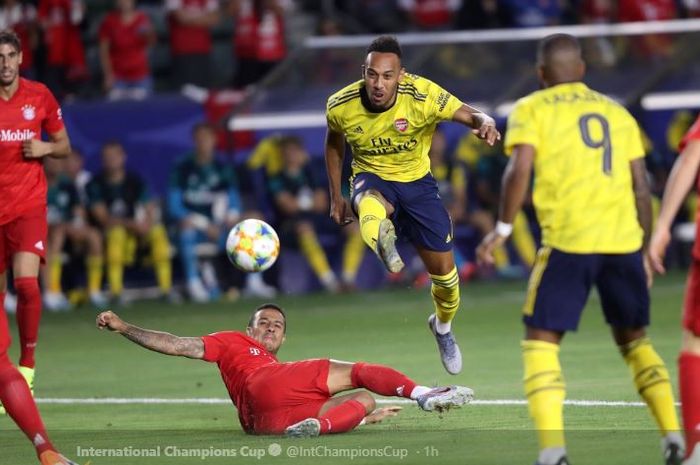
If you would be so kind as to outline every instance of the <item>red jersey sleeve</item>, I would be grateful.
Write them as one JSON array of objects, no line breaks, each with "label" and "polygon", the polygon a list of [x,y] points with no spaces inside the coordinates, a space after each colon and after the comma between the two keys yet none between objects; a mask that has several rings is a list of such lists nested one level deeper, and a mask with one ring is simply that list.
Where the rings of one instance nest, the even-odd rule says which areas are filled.
[{"label": "red jersey sleeve", "polygon": [[64,124],[62,116],[62,111],[58,103],[52,93],[45,87],[45,94],[44,103],[46,111],[46,116],[42,123],[42,129],[51,134],[58,132],[64,128]]},{"label": "red jersey sleeve", "polygon": [[688,131],[681,141],[679,145],[679,151],[682,152],[687,145],[691,140],[696,140],[700,139],[700,114],[695,122]]},{"label": "red jersey sleeve", "polygon": [[240,333],[235,331],[224,331],[210,334],[202,337],[204,344],[204,353],[203,360],[210,362],[218,362],[221,356],[225,351],[225,350]]}]

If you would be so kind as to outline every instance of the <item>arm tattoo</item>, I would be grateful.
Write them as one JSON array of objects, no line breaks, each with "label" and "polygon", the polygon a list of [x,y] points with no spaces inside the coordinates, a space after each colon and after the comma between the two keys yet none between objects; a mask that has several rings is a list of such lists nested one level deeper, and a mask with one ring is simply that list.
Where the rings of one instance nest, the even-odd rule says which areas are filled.
[{"label": "arm tattoo", "polygon": [[204,345],[201,338],[191,337],[179,337],[169,333],[144,329],[133,325],[127,324],[126,328],[122,333],[123,336],[135,343],[147,349],[168,355],[189,357],[190,358],[201,359],[204,354]]}]

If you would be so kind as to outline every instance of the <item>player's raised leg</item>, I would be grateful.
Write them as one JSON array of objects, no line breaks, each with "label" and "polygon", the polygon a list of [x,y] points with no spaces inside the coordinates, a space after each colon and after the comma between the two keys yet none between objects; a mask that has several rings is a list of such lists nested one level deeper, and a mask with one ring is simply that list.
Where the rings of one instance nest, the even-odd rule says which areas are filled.
[{"label": "player's raised leg", "polygon": [[400,272],[404,265],[396,247],[396,235],[395,226],[389,218],[394,212],[394,208],[391,202],[384,193],[379,191],[381,186],[385,192],[388,188],[388,184],[377,176],[366,173],[361,173],[355,179],[353,185],[353,203],[359,219],[361,236],[369,248],[374,251],[390,272]]}]

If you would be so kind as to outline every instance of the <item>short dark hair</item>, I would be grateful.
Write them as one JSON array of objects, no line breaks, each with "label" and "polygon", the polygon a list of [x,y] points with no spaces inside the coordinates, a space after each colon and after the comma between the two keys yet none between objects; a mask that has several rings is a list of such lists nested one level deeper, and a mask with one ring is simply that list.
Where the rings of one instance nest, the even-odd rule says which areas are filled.
[{"label": "short dark hair", "polygon": [[289,135],[285,136],[281,136],[278,142],[279,147],[283,148],[289,146],[289,145],[298,147],[304,149],[305,146],[301,138],[295,135]]},{"label": "short dark hair", "polygon": [[100,151],[104,151],[105,149],[115,147],[124,150],[124,147],[120,140],[116,139],[109,139],[103,143]]},{"label": "short dark hair", "polygon": [[267,309],[277,310],[283,317],[284,323],[284,332],[286,335],[287,327],[287,320],[286,315],[283,309],[279,306],[273,303],[264,303],[256,308],[250,317],[248,323],[248,327],[254,327],[256,316],[259,311]]},{"label": "short dark hair", "polygon": [[577,38],[569,34],[557,33],[545,37],[539,42],[537,50],[537,60],[539,64],[544,64],[548,62],[555,53],[566,50],[577,52],[580,56],[581,52],[581,47]]},{"label": "short dark hair", "polygon": [[397,39],[393,36],[383,35],[373,40],[371,44],[367,48],[367,54],[374,52],[385,53],[392,53],[397,55],[401,60],[402,56],[402,50],[400,45]]},{"label": "short dark hair", "polygon": [[0,30],[0,44],[8,44],[13,46],[17,52],[21,52],[21,42],[18,36],[14,31],[10,30]]}]

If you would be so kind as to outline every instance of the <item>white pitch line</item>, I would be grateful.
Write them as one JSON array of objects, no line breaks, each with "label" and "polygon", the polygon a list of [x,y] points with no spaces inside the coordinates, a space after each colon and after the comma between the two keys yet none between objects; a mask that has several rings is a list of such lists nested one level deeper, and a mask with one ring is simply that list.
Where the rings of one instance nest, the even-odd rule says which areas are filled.
[{"label": "white pitch line", "polygon": [[[37,398],[36,402],[40,404],[85,405],[173,405],[231,404],[231,400],[224,398]],[[584,407],[646,407],[645,403],[639,402],[593,400],[566,400],[564,405]],[[492,400],[473,400],[470,405],[499,406],[520,406],[527,405],[527,401],[520,399],[496,399]],[[410,404],[415,402],[408,399],[379,398],[376,403],[383,404]]]}]

